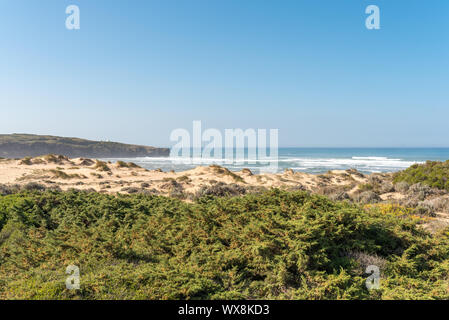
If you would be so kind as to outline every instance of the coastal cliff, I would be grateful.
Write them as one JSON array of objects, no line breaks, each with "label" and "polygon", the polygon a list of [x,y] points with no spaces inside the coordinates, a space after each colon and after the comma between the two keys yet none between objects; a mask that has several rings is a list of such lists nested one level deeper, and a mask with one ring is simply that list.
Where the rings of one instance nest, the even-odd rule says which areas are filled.
[{"label": "coastal cliff", "polygon": [[78,157],[101,158],[154,157],[169,156],[169,149],[146,146],[125,144],[114,142],[94,141],[76,138],[70,138],[53,136],[25,134],[4,134],[0,136],[0,157],[7,158],[13,158],[34,157],[47,154],[61,154],[71,158]]}]

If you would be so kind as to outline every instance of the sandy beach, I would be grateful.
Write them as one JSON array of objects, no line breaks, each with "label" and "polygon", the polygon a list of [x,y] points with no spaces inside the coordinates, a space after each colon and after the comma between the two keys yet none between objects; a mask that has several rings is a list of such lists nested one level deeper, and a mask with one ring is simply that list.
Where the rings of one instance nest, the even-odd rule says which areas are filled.
[{"label": "sandy beach", "polygon": [[[393,184],[393,173],[376,173],[367,175],[354,170],[336,170],[318,175],[298,172],[288,169],[281,173],[253,174],[249,169],[233,172],[223,167],[215,165],[198,167],[194,169],[180,172],[165,172],[159,169],[149,170],[138,166],[131,162],[105,162],[100,160],[84,158],[76,158],[70,159],[64,156],[49,155],[33,158],[29,157],[22,159],[0,159],[0,184],[9,188],[35,189],[40,188],[66,191],[72,189],[90,191],[109,194],[134,194],[139,193],[174,197],[189,202],[202,195],[224,196],[228,195],[235,196],[276,188],[287,190],[305,190],[311,193],[324,195],[336,201],[346,200],[367,205],[381,203],[399,205],[418,212],[417,215],[425,215],[425,228],[438,230],[449,225],[449,193],[443,190],[432,189],[419,184],[403,190]],[[367,185],[375,185],[377,190],[366,190]]]},{"label": "sandy beach", "polygon": [[218,183],[238,185],[247,188],[275,188],[300,189],[316,191],[320,188],[328,186],[339,186],[346,189],[349,193],[355,192],[357,184],[368,182],[368,177],[355,171],[332,171],[324,175],[316,175],[288,170],[278,174],[254,174],[248,169],[244,169],[238,172],[232,172],[225,168],[216,165],[206,166],[200,166],[194,169],[181,172],[164,172],[160,170],[147,170],[131,163],[118,162],[114,163],[92,159],[80,158],[71,159],[61,156],[44,156],[33,158],[27,158],[19,160],[7,159],[0,160],[0,184],[12,185],[16,184],[21,186],[31,183],[38,183],[48,187],[57,186],[64,191],[73,188],[84,190],[92,189],[98,192],[109,193],[135,193],[135,190],[151,192],[170,195],[170,190],[174,187],[182,188],[183,192],[195,194],[203,187],[211,186]]}]

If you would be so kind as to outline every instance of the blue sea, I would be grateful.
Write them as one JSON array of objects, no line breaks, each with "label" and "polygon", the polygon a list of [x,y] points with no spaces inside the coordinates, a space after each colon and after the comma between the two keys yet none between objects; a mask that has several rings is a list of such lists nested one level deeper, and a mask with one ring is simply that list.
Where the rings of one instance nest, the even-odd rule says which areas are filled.
[{"label": "blue sea", "polygon": [[[385,172],[393,172],[405,169],[416,163],[422,163],[428,160],[437,160],[444,161],[449,159],[449,148],[279,148],[277,158],[271,158],[272,163],[276,163],[277,171],[281,172],[288,168],[298,171],[317,174],[326,172],[329,170],[342,170],[354,168],[364,173]],[[148,157],[140,158],[124,158],[104,159],[115,161],[119,160],[133,162],[147,169],[156,169],[182,171],[205,165],[217,164],[228,168],[233,171],[239,171],[244,168],[248,168],[256,173],[262,168],[267,166],[267,163],[261,160],[248,161],[247,150],[244,162],[228,164],[223,159],[205,158],[192,158],[189,164],[176,162],[171,157],[152,158]]]}]

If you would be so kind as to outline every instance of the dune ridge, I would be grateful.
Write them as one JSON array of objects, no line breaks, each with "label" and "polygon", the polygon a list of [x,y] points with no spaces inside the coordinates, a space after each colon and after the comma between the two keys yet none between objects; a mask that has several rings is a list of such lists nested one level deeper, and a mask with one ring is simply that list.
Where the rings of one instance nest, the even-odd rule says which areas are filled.
[{"label": "dune ridge", "polygon": [[80,190],[110,194],[137,194],[160,195],[174,197],[189,202],[206,195],[217,196],[237,196],[249,193],[256,193],[275,188],[291,191],[302,190],[326,196],[332,200],[356,202],[365,205],[378,204],[396,205],[419,217],[424,217],[428,227],[439,229],[449,224],[449,191],[429,187],[420,183],[412,185],[394,182],[394,173],[376,173],[368,175],[361,173],[354,169],[329,171],[325,174],[316,175],[295,171],[288,169],[281,173],[273,173],[253,174],[249,169],[233,172],[219,165],[199,166],[190,170],[180,172],[145,169],[131,162],[108,162],[87,158],[70,158],[59,155],[47,155],[36,157],[28,157],[21,159],[0,159],[0,193],[6,194],[10,190],[29,189]]}]

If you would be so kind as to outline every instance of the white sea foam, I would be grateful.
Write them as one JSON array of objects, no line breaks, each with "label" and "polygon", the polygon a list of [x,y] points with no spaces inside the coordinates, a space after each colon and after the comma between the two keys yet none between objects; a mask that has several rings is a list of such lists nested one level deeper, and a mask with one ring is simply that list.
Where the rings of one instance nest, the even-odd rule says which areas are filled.
[{"label": "white sea foam", "polygon": [[390,158],[382,156],[353,156],[341,158],[304,157],[280,155],[279,159],[272,159],[268,158],[262,159],[234,159],[233,164],[227,164],[227,160],[223,158],[219,159],[215,158],[191,158],[191,163],[187,164],[176,161],[169,157],[151,158],[152,157],[116,159],[107,159],[110,160],[120,160],[130,162],[134,162],[142,167],[150,169],[161,168],[165,170],[171,170],[180,171],[189,169],[201,165],[218,164],[227,167],[232,170],[240,170],[244,168],[249,168],[253,170],[261,169],[262,167],[267,165],[267,161],[278,162],[279,172],[287,168],[291,168],[298,171],[311,172],[315,173],[330,170],[341,170],[353,168],[363,172],[381,172],[402,170],[416,163],[423,163],[418,161],[413,161],[396,158]]}]

